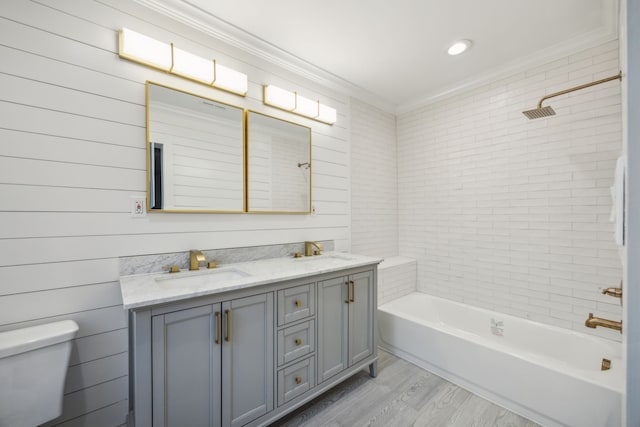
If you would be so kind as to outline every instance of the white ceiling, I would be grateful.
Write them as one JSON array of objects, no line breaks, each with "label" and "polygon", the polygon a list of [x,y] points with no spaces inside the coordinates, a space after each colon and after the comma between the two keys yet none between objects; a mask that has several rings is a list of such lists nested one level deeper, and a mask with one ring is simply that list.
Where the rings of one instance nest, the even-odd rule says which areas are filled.
[{"label": "white ceiling", "polygon": [[[463,86],[467,86],[509,71],[520,71],[544,59],[549,60],[617,37],[617,0],[326,0],[322,1],[296,0],[137,0],[150,7],[171,14],[181,20],[244,48],[263,53],[274,62],[330,80],[361,93],[392,110],[404,109],[408,106],[420,104]],[[452,57],[445,53],[450,43],[462,37],[473,41],[472,49],[460,56]]]}]

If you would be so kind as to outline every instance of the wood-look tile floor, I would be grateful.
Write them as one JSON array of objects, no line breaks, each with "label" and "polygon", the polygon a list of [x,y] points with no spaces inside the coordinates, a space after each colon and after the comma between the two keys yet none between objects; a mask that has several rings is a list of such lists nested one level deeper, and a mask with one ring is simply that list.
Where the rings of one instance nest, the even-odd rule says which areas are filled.
[{"label": "wood-look tile floor", "polygon": [[515,414],[412,364],[381,350],[379,350],[378,375],[375,379],[370,378],[367,371],[362,371],[270,426],[293,427],[348,427],[363,426],[406,427],[410,426],[431,427],[540,427],[536,423]]}]

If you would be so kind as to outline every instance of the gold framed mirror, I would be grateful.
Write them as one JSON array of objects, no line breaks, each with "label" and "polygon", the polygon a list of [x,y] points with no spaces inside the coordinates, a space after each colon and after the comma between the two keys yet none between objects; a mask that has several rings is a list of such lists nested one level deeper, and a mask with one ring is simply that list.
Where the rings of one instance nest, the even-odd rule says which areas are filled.
[{"label": "gold framed mirror", "polygon": [[257,213],[284,213],[307,214],[311,213],[311,128],[254,111],[248,110],[246,115],[247,137],[247,211]]},{"label": "gold framed mirror", "polygon": [[230,212],[239,213],[245,211],[245,174],[244,109],[195,94],[147,81],[146,87],[147,139],[147,199],[149,211],[180,212]]}]

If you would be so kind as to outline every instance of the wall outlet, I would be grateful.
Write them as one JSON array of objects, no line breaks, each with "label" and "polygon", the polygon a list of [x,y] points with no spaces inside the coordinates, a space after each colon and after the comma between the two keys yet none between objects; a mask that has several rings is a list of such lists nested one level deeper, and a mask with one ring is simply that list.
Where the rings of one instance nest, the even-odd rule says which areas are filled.
[{"label": "wall outlet", "polygon": [[147,210],[146,209],[146,197],[142,196],[131,196],[131,217],[135,218],[139,218],[146,217]]}]

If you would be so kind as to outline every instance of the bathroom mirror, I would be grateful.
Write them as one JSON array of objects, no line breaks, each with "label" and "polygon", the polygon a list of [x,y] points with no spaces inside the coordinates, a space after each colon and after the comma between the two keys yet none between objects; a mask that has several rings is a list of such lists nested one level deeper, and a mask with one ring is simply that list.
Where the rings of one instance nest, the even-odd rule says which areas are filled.
[{"label": "bathroom mirror", "polygon": [[248,198],[248,212],[293,213],[310,213],[311,199],[311,129],[307,127],[248,110],[247,116]]},{"label": "bathroom mirror", "polygon": [[245,208],[245,177],[243,109],[147,81],[147,138],[148,204],[150,210],[181,212],[243,212]]}]

